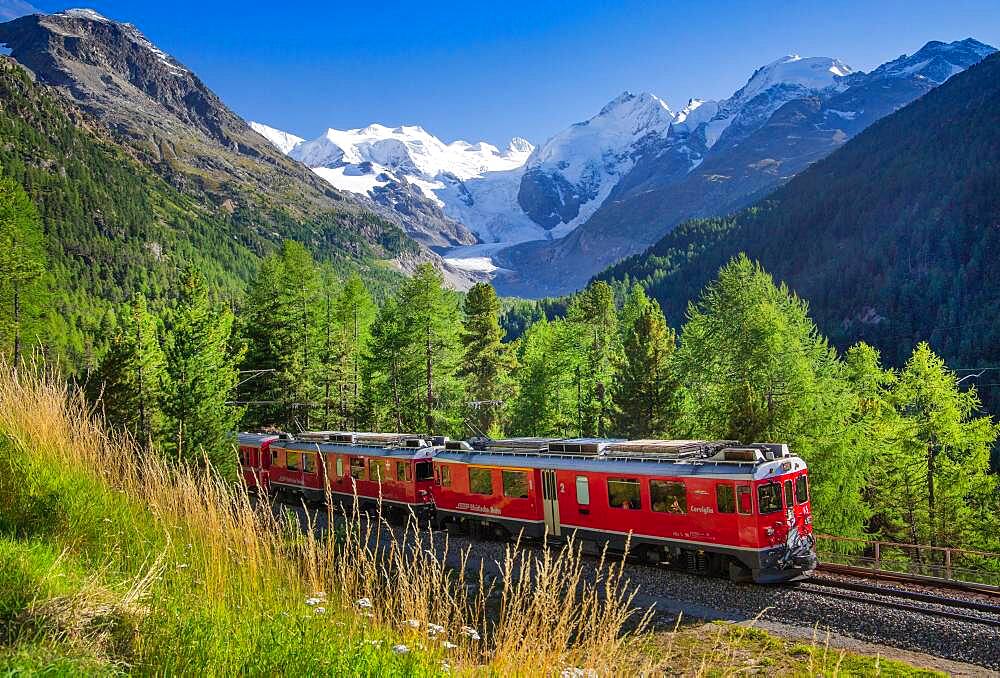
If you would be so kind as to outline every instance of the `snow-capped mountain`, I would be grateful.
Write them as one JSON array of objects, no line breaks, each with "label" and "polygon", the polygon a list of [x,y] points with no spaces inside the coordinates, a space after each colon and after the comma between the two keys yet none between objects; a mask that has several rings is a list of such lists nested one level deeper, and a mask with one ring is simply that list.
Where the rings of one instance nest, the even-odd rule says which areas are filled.
[{"label": "snow-capped mountain", "polygon": [[252,129],[261,135],[280,151],[287,155],[298,145],[304,142],[302,138],[256,122],[250,122],[249,124]]},{"label": "snow-capped mountain", "polygon": [[[525,139],[514,138],[503,151],[486,142],[470,143],[460,140],[447,144],[419,126],[403,126],[392,128],[374,123],[362,129],[339,130],[331,128],[318,138],[308,141],[289,133],[255,122],[250,125],[282,152],[310,167],[320,176],[337,188],[370,196],[381,202],[391,201],[398,204],[400,191],[406,192],[408,209],[433,209],[480,236],[490,234],[489,225],[495,216],[490,211],[496,180],[513,185],[515,193],[520,170],[534,149]],[[478,238],[468,235],[458,234],[429,244],[442,246],[471,245]],[[501,201],[503,210],[509,210],[514,201]],[[480,197],[486,213],[476,201]]]},{"label": "snow-capped mountain", "polygon": [[882,117],[889,115],[996,50],[969,38],[952,43],[930,42],[911,56],[904,55],[868,73],[856,72],[840,60],[824,57],[785,56],[757,70],[730,98],[718,102],[693,99],[675,115],[667,132],[635,145],[633,165],[589,219],[563,237],[549,242],[523,243],[497,252],[492,259],[502,271],[494,282],[502,293],[530,296],[567,293],[584,285],[590,277],[616,261],[645,249],[684,219],[727,214],[763,196]]},{"label": "snow-capped mountain", "polygon": [[[283,152],[304,163],[337,188],[369,195],[391,207],[437,209],[455,225],[455,232],[426,242],[451,249],[446,256],[459,266],[495,274],[500,291],[528,296],[572,291],[612,262],[646,248],[682,219],[726,213],[771,190],[883,116],[888,115],[995,50],[971,39],[947,44],[933,41],[911,56],[904,55],[868,73],[855,71],[838,58],[788,55],[759,68],[728,98],[718,101],[693,98],[675,114],[664,100],[652,94],[623,92],[589,119],[569,126],[535,148],[521,138],[502,151],[486,143],[444,142],[416,125],[393,128],[377,125],[347,131],[331,129],[312,142],[256,123],[252,126]],[[399,200],[400,191],[408,191],[406,200]]]},{"label": "snow-capped mountain", "polygon": [[620,179],[632,169],[641,145],[653,143],[667,133],[674,116],[665,102],[653,95],[646,93],[636,95],[626,91],[603,107],[596,116],[568,128],[541,145],[527,162],[518,192],[518,204],[534,223],[545,229],[545,236],[550,238],[563,236],[588,219],[610,194]]}]

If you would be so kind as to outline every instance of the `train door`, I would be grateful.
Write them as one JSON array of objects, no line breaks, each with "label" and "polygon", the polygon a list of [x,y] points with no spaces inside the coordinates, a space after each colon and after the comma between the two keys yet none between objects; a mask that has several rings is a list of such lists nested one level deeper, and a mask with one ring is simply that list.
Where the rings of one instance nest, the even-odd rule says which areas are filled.
[{"label": "train door", "polygon": [[560,523],[560,519],[556,475],[554,470],[542,470],[541,473],[543,508],[544,520],[546,529],[549,535],[557,536],[561,536]]},{"label": "train door", "polygon": [[738,535],[738,543],[745,546],[758,546],[756,519],[753,513],[753,502],[752,487],[749,482],[735,482]]}]

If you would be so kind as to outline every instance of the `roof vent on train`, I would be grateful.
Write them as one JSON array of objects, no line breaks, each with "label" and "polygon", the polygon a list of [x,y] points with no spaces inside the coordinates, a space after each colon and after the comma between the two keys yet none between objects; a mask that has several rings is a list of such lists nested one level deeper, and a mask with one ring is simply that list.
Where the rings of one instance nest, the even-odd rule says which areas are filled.
[{"label": "roof vent on train", "polygon": [[755,463],[765,460],[767,457],[763,451],[754,447],[725,447],[718,452],[710,459],[713,461],[736,462]]},{"label": "roof vent on train", "polygon": [[406,438],[403,442],[403,447],[408,448],[421,448],[428,447],[427,442],[422,438],[412,437],[414,438]]},{"label": "roof vent on train", "polygon": [[549,452],[569,454],[592,455],[598,455],[604,452],[605,448],[612,444],[626,442],[621,439],[591,438],[567,438],[569,439],[556,440],[548,442],[548,448]]},{"label": "roof vent on train", "polygon": [[298,439],[303,441],[312,442],[331,442],[345,444],[355,444],[355,434],[352,432],[330,431],[307,431],[299,434]]},{"label": "roof vent on train", "polygon": [[464,452],[473,451],[474,447],[466,441],[460,440],[446,440],[444,445],[446,450],[451,451],[460,451]]}]

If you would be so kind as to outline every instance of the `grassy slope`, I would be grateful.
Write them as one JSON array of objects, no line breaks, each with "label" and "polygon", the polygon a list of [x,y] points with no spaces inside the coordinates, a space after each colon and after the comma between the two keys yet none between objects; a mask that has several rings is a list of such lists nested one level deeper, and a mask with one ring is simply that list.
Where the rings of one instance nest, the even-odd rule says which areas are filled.
[{"label": "grassy slope", "polygon": [[[446,661],[455,673],[504,675],[663,672],[696,675],[731,675],[751,667],[781,676],[820,672],[826,675],[927,675],[906,665],[781,641],[754,629],[721,625],[715,633],[700,629],[661,634],[622,631],[635,620],[628,585],[615,565],[604,566],[599,589],[580,584],[580,555],[565,551],[535,556],[511,549],[493,586],[450,570],[419,541],[377,553],[363,545],[370,539],[349,529],[333,545],[318,542],[252,508],[245,496],[207,478],[178,473],[158,461],[140,458],[128,440],[109,437],[80,402],[51,381],[17,381],[0,376],[0,656],[0,675],[42,673],[429,675],[442,673]],[[407,619],[439,621],[446,631],[436,639]],[[491,630],[482,641],[460,631],[466,623]],[[316,605],[305,604],[320,586],[331,593]],[[353,601],[369,596],[373,607],[358,609]],[[404,642],[410,651],[400,655],[392,647]],[[531,582],[511,574],[532,571]]]}]

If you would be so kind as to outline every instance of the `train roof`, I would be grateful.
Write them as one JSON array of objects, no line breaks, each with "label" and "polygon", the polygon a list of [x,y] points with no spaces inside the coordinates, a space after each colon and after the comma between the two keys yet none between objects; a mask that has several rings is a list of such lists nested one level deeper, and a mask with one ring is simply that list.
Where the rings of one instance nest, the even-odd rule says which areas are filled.
[{"label": "train roof", "polygon": [[294,440],[290,441],[283,441],[274,446],[282,449],[339,454],[420,460],[432,458],[440,448],[425,444],[413,447],[401,446],[371,445],[355,444],[332,442],[316,442],[305,440]]},{"label": "train roof", "polygon": [[591,456],[544,454],[493,453],[485,451],[448,451],[438,451],[434,458],[438,462],[447,462],[496,467],[586,471],[627,475],[721,478],[759,480],[790,471],[806,468],[805,462],[799,457],[792,455],[778,459],[761,461],[742,461],[738,462],[706,459],[696,460],[661,460],[648,458],[609,455]]},{"label": "train roof", "polygon": [[438,453],[436,457],[440,461],[492,466],[597,471],[607,473],[625,473],[651,475],[761,478],[805,467],[805,461],[789,452],[787,445],[777,444],[741,445],[735,441],[673,440],[632,440],[587,438],[561,439],[534,438],[487,441],[474,450],[467,445],[449,445],[447,450]]},{"label": "train roof", "polygon": [[238,444],[245,446],[259,446],[263,444],[277,440],[281,437],[279,434],[267,433],[240,432],[237,435]]}]

